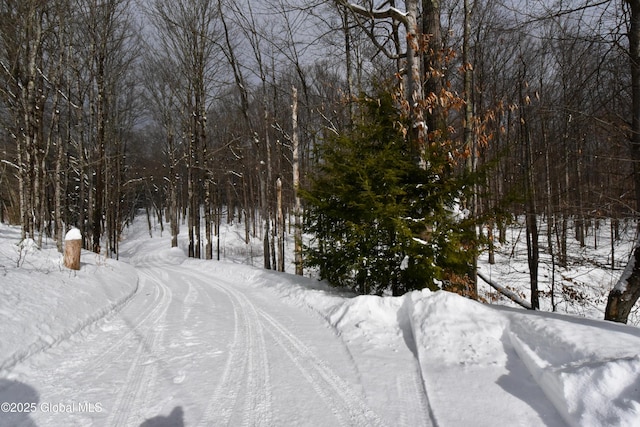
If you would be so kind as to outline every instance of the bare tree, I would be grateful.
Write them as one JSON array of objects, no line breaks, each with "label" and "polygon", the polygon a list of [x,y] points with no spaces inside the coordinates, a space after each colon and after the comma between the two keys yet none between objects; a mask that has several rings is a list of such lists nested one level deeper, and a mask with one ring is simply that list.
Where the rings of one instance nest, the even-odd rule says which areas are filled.
[{"label": "bare tree", "polygon": [[[369,37],[373,42],[385,55],[391,59],[405,58],[407,66],[405,74],[405,99],[410,121],[412,139],[413,155],[417,162],[424,162],[423,154],[428,128],[423,114],[426,109],[423,73],[421,63],[425,50],[423,29],[429,31],[428,35],[436,44],[440,39],[440,12],[438,0],[424,0],[425,6],[422,17],[423,27],[419,27],[419,0],[404,0],[405,10],[401,10],[396,7],[394,1],[386,2],[383,8],[374,8],[372,3],[366,1],[367,5],[362,5],[343,0],[337,2],[358,16],[363,28],[368,28]],[[376,21],[389,21],[393,36],[391,41],[395,51],[389,50],[386,46],[390,40],[380,40],[380,35],[376,27]],[[441,77],[439,68],[430,66],[429,74],[431,79],[437,80]],[[404,26],[405,42],[400,43],[396,22]],[[431,52],[440,55],[439,49],[435,48]],[[435,57],[431,56],[430,64],[436,63]],[[363,20],[370,22],[369,26]],[[426,89],[435,89],[431,87]]]},{"label": "bare tree", "polygon": [[43,79],[37,70],[42,70],[42,54],[44,39],[44,27],[45,7],[39,1],[6,1],[1,12],[3,24],[0,28],[3,52],[3,75],[4,81],[3,94],[5,104],[12,115],[11,136],[16,142],[16,160],[19,194],[20,222],[22,226],[22,238],[33,237],[38,229],[36,221],[39,217],[40,205],[37,199],[42,195],[39,186],[42,182],[41,157],[44,148],[42,139],[41,126],[43,117],[42,98],[37,95],[43,90]]},{"label": "bare tree", "polygon": [[[631,79],[632,106],[631,111],[632,120],[629,138],[631,151],[631,159],[633,163],[633,177],[635,188],[636,214],[640,209],[640,0],[624,0],[628,8],[628,30],[627,34],[629,45],[629,56]],[[631,257],[622,275],[609,294],[605,314],[605,319],[623,323],[627,322],[630,312],[640,296],[640,222],[637,233],[637,241]]]},{"label": "bare tree", "polygon": [[156,0],[151,15],[159,40],[159,48],[168,56],[173,58],[177,67],[175,71],[181,78],[182,83],[177,94],[180,100],[182,134],[188,147],[187,156],[188,177],[187,181],[188,203],[188,215],[189,257],[201,258],[201,214],[200,210],[205,198],[204,189],[208,187],[211,181],[205,162],[207,158],[207,109],[211,95],[212,83],[216,61],[215,51],[218,34],[219,12],[218,2],[211,0],[184,0],[178,1]]},{"label": "bare tree", "polygon": [[85,50],[87,71],[89,118],[88,131],[91,149],[89,156],[93,171],[91,217],[92,250],[97,253],[101,252],[101,238],[106,230],[109,243],[107,251],[115,250],[119,236],[119,228],[116,202],[120,197],[119,193],[122,167],[120,160],[122,154],[122,130],[127,119],[121,114],[124,108],[122,98],[131,92],[125,90],[124,82],[135,55],[132,41],[134,33],[130,25],[128,0],[76,0],[75,5],[79,12],[81,21],[79,29],[87,42]]},{"label": "bare tree", "polygon": [[148,56],[145,60],[144,67],[144,78],[151,114],[155,121],[163,128],[162,137],[165,142],[163,150],[167,163],[167,174],[165,180],[169,197],[168,218],[170,224],[171,240],[171,247],[178,247],[179,222],[178,189],[179,182],[178,175],[180,166],[182,162],[182,154],[178,144],[178,140],[180,136],[179,101],[176,91],[180,86],[173,71],[176,67],[172,59],[149,50]]}]

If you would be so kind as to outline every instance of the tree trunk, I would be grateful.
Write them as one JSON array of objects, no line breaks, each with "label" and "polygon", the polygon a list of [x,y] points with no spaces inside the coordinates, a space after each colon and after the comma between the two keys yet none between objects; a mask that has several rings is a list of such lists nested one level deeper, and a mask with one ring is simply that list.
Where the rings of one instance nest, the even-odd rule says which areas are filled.
[{"label": "tree trunk", "polygon": [[[95,164],[95,178],[94,185],[95,193],[94,198],[92,228],[92,250],[96,253],[101,253],[100,242],[102,234],[102,224],[104,204],[105,182],[105,176],[104,178],[106,158],[106,129],[105,92],[105,63],[106,59],[105,54],[102,50],[93,51],[93,55],[96,89],[95,97],[92,101],[96,127],[95,132],[96,155]],[[99,49],[100,45],[94,48]],[[103,38],[107,35],[101,35]]]},{"label": "tree trunk", "polygon": [[216,186],[215,199],[216,197],[215,210],[215,224],[216,244],[216,248],[217,260],[220,261],[221,257],[221,250],[220,252],[221,247],[220,242],[221,241],[220,230],[222,213],[221,200],[220,194],[221,190],[218,183]]},{"label": "tree trunk", "polygon": [[[442,89],[442,79],[440,75],[442,68],[443,44],[441,30],[441,13],[440,0],[422,0],[422,32],[428,41],[428,49],[423,55],[423,69],[426,76],[424,83],[424,94],[428,96],[433,93],[439,96]],[[435,108],[431,113],[427,114],[426,120],[426,124],[429,131],[438,130],[442,130],[446,125],[441,109]]]},{"label": "tree trunk", "polygon": [[575,221],[575,238],[579,243],[581,248],[585,247],[586,224],[584,212],[583,191],[584,186],[583,182],[582,163],[582,145],[579,139],[577,142],[576,159],[576,193],[578,209],[577,217]]},{"label": "tree trunk", "polygon": [[80,270],[80,264],[82,243],[82,239],[69,239],[65,240],[64,249],[64,253],[63,262],[66,267],[73,270]]},{"label": "tree trunk", "polygon": [[243,206],[244,218],[245,244],[248,245],[250,244],[250,216],[249,195],[248,197],[250,183],[249,183],[247,177],[248,173],[246,167],[242,177]]},{"label": "tree trunk", "polygon": [[187,186],[188,200],[188,214],[187,218],[188,234],[188,257],[195,257],[194,223],[194,180],[193,173],[194,168],[192,164],[191,155],[192,150],[190,147],[189,151],[188,180]]},{"label": "tree trunk", "polygon": [[285,230],[284,223],[283,207],[282,194],[282,181],[279,177],[276,182],[277,214],[277,224],[276,228],[278,235],[278,264],[277,270],[283,272],[285,271],[284,248],[284,234]]},{"label": "tree trunk", "polygon": [[[538,282],[539,250],[539,239],[537,223],[537,216],[533,158],[531,137],[528,122],[526,97],[524,93],[524,85],[521,85],[520,92],[521,115],[520,128],[523,154],[525,205],[526,237],[528,261],[530,279],[531,301],[531,305],[534,310],[539,309]],[[521,81],[526,83],[526,64],[523,63],[523,68]]]},{"label": "tree trunk", "polygon": [[294,212],[294,220],[295,226],[294,231],[295,273],[298,275],[303,275],[302,244],[301,204],[299,195],[298,194],[300,178],[299,165],[299,144],[298,121],[298,113],[297,90],[294,86],[292,92],[292,149],[293,153],[292,157],[293,165],[293,188],[295,201]]},{"label": "tree trunk", "polygon": [[495,253],[494,230],[494,221],[490,220],[487,228],[488,250],[488,260],[489,264],[494,265],[495,263]]},{"label": "tree trunk", "polygon": [[63,179],[62,172],[63,150],[62,138],[58,133],[57,140],[57,151],[55,169],[54,201],[55,231],[55,237],[58,251],[62,253],[63,251],[63,231],[62,208],[62,189]]},{"label": "tree trunk", "polygon": [[270,242],[270,211],[267,205],[266,186],[265,179],[262,173],[260,175],[260,187],[262,210],[263,232],[263,265],[265,269],[271,269]]},{"label": "tree trunk", "polygon": [[345,67],[347,87],[347,96],[349,119],[349,125],[352,126],[355,119],[355,112],[353,100],[353,94],[355,93],[353,79],[352,51],[351,34],[349,18],[348,12],[341,13],[344,37],[345,51]]},{"label": "tree trunk", "polygon": [[171,247],[178,247],[178,241],[179,227],[178,218],[179,214],[178,209],[176,172],[175,168],[176,162],[174,150],[174,138],[173,133],[169,130],[168,141],[169,167],[169,190],[170,196],[169,217],[171,233]]},{"label": "tree trunk", "polygon": [[[623,323],[627,323],[629,315],[640,295],[640,239],[638,239],[635,246],[631,257],[626,267],[618,281],[609,294],[605,312],[605,320],[608,320]],[[640,224],[637,232],[640,233]]]},{"label": "tree trunk", "polygon": [[210,172],[207,171],[207,177],[205,181],[204,208],[205,232],[206,236],[205,257],[206,260],[211,260],[213,257],[212,227],[212,212],[211,189],[211,185]]},{"label": "tree trunk", "polygon": [[410,123],[412,128],[410,134],[411,146],[414,151],[415,162],[426,169],[426,159],[424,159],[424,155],[426,140],[426,135],[428,131],[424,118],[423,108],[420,104],[424,99],[424,92],[422,84],[421,61],[420,61],[422,50],[422,34],[418,26],[418,0],[406,0],[407,13],[406,14],[407,48],[406,56],[407,58],[407,81],[406,85],[407,91],[406,97],[409,104]]},{"label": "tree trunk", "polygon": [[530,276],[531,304],[533,309],[539,309],[538,282],[539,250],[539,239],[535,209],[536,208],[531,205],[526,215],[526,229],[527,247],[528,261]]},{"label": "tree trunk", "polygon": [[[640,0],[626,0],[630,7],[630,24],[628,33],[632,91],[632,124],[630,136],[631,156],[633,163],[633,173],[635,189],[636,212],[640,211]],[[640,227],[636,235],[637,241],[631,258],[622,275],[609,294],[604,319],[622,323],[626,323],[633,307],[640,296],[640,233]]]},{"label": "tree trunk", "polygon": [[[464,25],[463,48],[464,88],[465,113],[464,118],[464,139],[465,151],[468,151],[466,166],[467,173],[472,174],[476,172],[477,167],[476,150],[476,139],[474,134],[473,99],[473,67],[471,63],[470,49],[471,15],[469,0],[464,0]],[[478,296],[477,267],[478,259],[476,253],[476,245],[477,235],[475,220],[469,225],[472,229],[470,234],[473,235],[473,240],[470,244],[470,248],[474,254],[468,277],[470,282],[469,296],[476,300]],[[472,193],[466,203],[469,211],[474,219],[478,217],[477,189],[477,185],[474,184]]]},{"label": "tree trunk", "polygon": [[[37,93],[41,89],[38,84],[37,72],[40,61],[39,54],[41,49],[42,23],[41,17],[42,11],[34,4],[27,4],[27,10],[21,12],[27,15],[22,17],[24,29],[24,33],[15,35],[18,39],[18,43],[22,43],[26,48],[23,52],[24,57],[10,59],[17,62],[22,69],[23,75],[13,76],[18,85],[18,105],[16,113],[16,132],[18,144],[18,171],[19,186],[20,208],[23,239],[27,237],[34,238],[38,206],[36,202],[40,190],[37,185],[38,167],[37,155],[39,118],[42,114],[38,109]],[[21,36],[25,40],[19,40]]]},{"label": "tree trunk", "polygon": [[555,216],[553,210],[553,203],[551,178],[550,155],[550,149],[546,131],[543,119],[543,131],[542,133],[545,150],[545,179],[546,183],[547,225],[546,235],[547,235],[548,252],[551,257],[552,263],[551,286],[551,298],[552,310],[556,312],[555,297],[555,252],[553,238],[553,229],[555,225]]}]

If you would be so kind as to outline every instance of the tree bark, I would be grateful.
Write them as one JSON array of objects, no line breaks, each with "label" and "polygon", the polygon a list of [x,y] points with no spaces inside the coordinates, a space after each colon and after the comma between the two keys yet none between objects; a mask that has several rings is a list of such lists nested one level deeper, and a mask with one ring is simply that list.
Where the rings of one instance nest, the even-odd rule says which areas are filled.
[{"label": "tree bark", "polygon": [[525,206],[526,237],[528,261],[530,279],[531,301],[531,305],[534,310],[539,309],[538,280],[539,254],[539,239],[537,223],[537,215],[532,146],[530,131],[528,123],[527,106],[528,101],[525,95],[523,86],[526,81],[526,64],[523,63],[523,68],[521,82],[523,83],[520,88],[520,135],[522,143],[524,176]]},{"label": "tree bark", "polygon": [[[633,173],[635,190],[636,214],[640,211],[640,0],[625,0],[630,7],[630,24],[628,33],[629,43],[629,55],[631,74],[632,96],[632,118],[630,139],[631,157],[633,164]],[[622,323],[627,323],[630,312],[640,296],[640,223],[636,236],[637,241],[631,258],[622,275],[609,294],[604,319]]]},{"label": "tree bark", "polygon": [[205,257],[206,260],[211,260],[213,257],[212,225],[212,211],[211,188],[211,181],[210,174],[211,173],[207,172],[207,177],[204,184],[205,188],[204,201],[204,209],[205,231],[206,236]]},{"label": "tree bark", "polygon": [[[474,174],[477,168],[476,152],[477,150],[474,129],[473,68],[471,61],[471,50],[470,46],[471,28],[471,9],[469,4],[469,0],[464,0],[463,64],[464,72],[464,98],[465,104],[464,127],[464,139],[465,151],[468,152],[466,166],[467,173]],[[469,296],[474,299],[478,298],[477,266],[478,260],[476,247],[477,234],[475,220],[470,225],[474,240],[470,243],[471,249],[474,253],[472,264],[468,273],[470,283]],[[478,217],[477,185],[474,183],[472,193],[466,203],[469,211],[474,219]]]},{"label": "tree bark", "polygon": [[293,180],[293,187],[295,203],[294,208],[294,221],[295,225],[294,232],[295,273],[298,275],[303,275],[302,242],[301,204],[300,198],[298,194],[300,180],[299,161],[299,143],[298,120],[298,112],[297,89],[293,86],[292,91],[292,142]]},{"label": "tree bark", "polygon": [[281,272],[285,272],[284,247],[284,235],[285,231],[284,222],[283,206],[282,193],[282,181],[279,177],[276,181],[276,188],[277,210],[277,224],[276,228],[278,236],[278,259],[277,270]]},{"label": "tree bark", "polygon": [[[441,29],[441,11],[440,0],[422,0],[423,17],[422,20],[422,32],[428,42],[426,51],[423,55],[423,67],[425,75],[424,86],[424,93],[426,97],[432,94],[439,96],[442,90],[442,67],[443,45]],[[441,109],[435,108],[431,113],[427,114],[426,121],[426,125],[429,131],[442,130],[446,125]]]},{"label": "tree bark", "polygon": [[478,277],[484,281],[499,292],[514,302],[527,309],[531,310],[532,308],[531,303],[523,299],[515,292],[503,286],[496,283],[485,276],[481,273],[478,273]]}]

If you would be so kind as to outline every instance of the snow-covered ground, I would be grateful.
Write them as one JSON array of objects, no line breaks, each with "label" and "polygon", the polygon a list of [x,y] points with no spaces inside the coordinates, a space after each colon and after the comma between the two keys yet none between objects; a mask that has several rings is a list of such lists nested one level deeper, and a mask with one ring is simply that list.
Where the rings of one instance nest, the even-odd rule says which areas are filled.
[{"label": "snow-covered ground", "polygon": [[[635,239],[636,223],[631,220],[620,221],[619,239],[612,239],[610,221],[600,220],[595,227],[592,222],[586,233],[585,246],[581,247],[570,228],[567,243],[567,267],[563,268],[558,265],[558,242],[553,234],[553,250],[556,259],[551,257],[546,236],[547,222],[539,221],[540,258],[538,275],[540,296],[540,306],[543,311],[553,311],[551,295],[553,292],[556,312],[576,315],[589,318],[603,319],[608,293],[620,276],[628,261]],[[506,243],[497,246],[495,265],[488,264],[488,253],[484,252],[479,259],[479,270],[489,279],[509,288],[519,294],[526,300],[530,299],[529,276],[524,218],[520,218],[520,225],[516,223],[508,229]],[[479,279],[479,292],[487,301],[517,307],[514,303],[501,296],[483,281]],[[640,305],[637,303],[629,318],[629,324],[640,326]]]},{"label": "snow-covered ground", "polygon": [[[331,288],[316,280],[260,269],[259,240],[253,249],[243,245],[233,226],[225,232],[223,262],[187,259],[183,249],[169,249],[169,237],[155,230],[151,239],[141,220],[128,230],[119,262],[83,252],[81,271],[74,272],[61,267],[61,257],[54,249],[20,245],[18,229],[0,224],[0,426],[212,426],[217,425],[308,426],[614,426],[640,426],[640,329],[582,317],[478,303],[446,292],[414,292],[401,297],[354,296]],[[493,280],[500,280],[499,271],[526,273],[514,260],[491,267]]]}]

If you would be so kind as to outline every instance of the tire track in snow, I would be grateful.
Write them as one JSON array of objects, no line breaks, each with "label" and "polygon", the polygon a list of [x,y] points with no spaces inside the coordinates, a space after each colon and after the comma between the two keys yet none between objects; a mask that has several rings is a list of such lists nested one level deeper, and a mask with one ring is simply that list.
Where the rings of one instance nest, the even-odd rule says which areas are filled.
[{"label": "tire track in snow", "polygon": [[[112,328],[108,327],[108,323],[113,321],[115,316],[122,315],[132,300],[128,301],[127,305],[117,312],[114,312],[110,315],[111,319],[107,319],[105,323],[98,327],[104,332],[110,332],[116,329],[127,329],[124,333],[120,335],[115,343],[105,340],[101,341],[98,354],[91,364],[95,367],[98,368],[104,365],[107,359],[111,357],[112,353],[117,353],[119,358],[125,355],[122,349],[126,342],[130,341],[138,333],[136,326],[145,323],[157,310],[158,300],[162,298],[162,292],[157,292],[154,296],[154,300],[150,302],[146,311],[139,312],[136,317],[128,320],[123,319],[116,319],[115,321],[124,322],[125,326]],[[145,283],[141,283],[139,287],[139,293],[146,292],[146,290],[141,290]]]},{"label": "tire track in snow", "polygon": [[[153,300],[141,306],[145,309],[137,312],[131,319],[126,319],[124,315],[135,301],[134,300],[144,294],[150,295],[147,282],[144,278],[138,281],[136,293],[117,309],[111,312],[91,327],[95,329],[80,337],[79,345],[88,342],[94,343],[86,349],[88,357],[66,360],[64,369],[74,374],[81,371],[98,373],[99,376],[105,371],[113,368],[114,363],[130,355],[131,343],[135,339],[135,335],[141,336],[139,326],[146,322],[158,312],[160,302],[165,295],[159,288],[154,288]],[[73,336],[65,343],[75,349],[74,339],[78,337]],[[136,346],[136,352],[140,347]]]},{"label": "tire track in snow", "polygon": [[231,297],[235,298],[246,320],[246,330],[248,355],[247,362],[246,391],[243,412],[245,416],[243,426],[271,426],[271,412],[272,392],[269,365],[263,326],[259,318],[255,306],[242,295],[218,286],[223,292],[227,292]]},{"label": "tire track in snow", "polygon": [[[227,425],[240,421],[233,419],[234,414],[243,414],[242,426],[272,426],[272,389],[270,381],[270,371],[263,328],[254,305],[245,305],[238,295],[226,286],[211,282],[211,277],[203,273],[164,266],[168,269],[183,276],[194,278],[199,294],[205,294],[214,306],[216,302],[210,292],[214,289],[224,294],[229,300],[233,308],[234,324],[233,336],[223,371],[211,398],[198,423],[203,426],[218,425]],[[237,405],[242,405],[241,410]]]},{"label": "tire track in snow", "polygon": [[273,328],[268,328],[270,334],[285,352],[318,394],[327,403],[342,426],[360,426],[364,427],[385,425],[381,420],[353,390],[350,385],[336,373],[305,344],[283,325],[267,313],[260,309],[260,316]]},{"label": "tire track in snow", "polygon": [[194,305],[198,298],[198,293],[192,283],[189,280],[187,283],[188,289],[187,294],[184,298],[183,301],[185,308],[183,314],[183,322],[187,323],[186,322],[192,310]]},{"label": "tire track in snow", "polygon": [[[152,278],[150,274],[142,273],[143,281],[154,281],[157,285],[158,294],[154,308],[139,322],[131,326],[131,331],[128,335],[135,334],[140,340],[126,375],[124,387],[120,389],[108,419],[106,425],[130,425],[129,420],[133,412],[140,416],[139,409],[147,407],[148,394],[153,390],[157,377],[157,370],[153,363],[144,360],[144,355],[155,355],[158,344],[163,338],[165,327],[158,327],[165,319],[172,297],[171,289],[159,281]],[[139,424],[140,420],[132,421]],[[126,340],[119,341],[124,344]]]},{"label": "tire track in snow", "polygon": [[[233,336],[222,374],[215,390],[197,425],[207,426],[212,424],[213,419],[216,419],[215,425],[228,425],[231,417],[232,409],[235,405],[240,385],[240,378],[244,375],[245,363],[239,368],[236,364],[241,361],[242,343],[241,342],[242,338],[240,328],[240,314],[234,301],[230,298],[233,307],[234,325]],[[210,301],[212,299],[208,292],[204,293],[209,296]]]},{"label": "tire track in snow", "polygon": [[[203,412],[197,424],[201,426],[220,425],[229,425],[235,409],[238,403],[238,397],[244,384],[255,382],[249,378],[248,368],[249,358],[244,353],[250,349],[250,328],[247,313],[235,298],[224,288],[215,285],[215,288],[224,294],[232,305],[233,317],[233,335],[223,370],[207,406]],[[213,287],[202,285],[211,281],[211,277],[203,273],[178,267],[162,266],[166,270],[170,270],[180,276],[194,279],[191,285],[198,288],[197,293],[203,295],[208,299],[212,306],[216,305],[216,301],[211,293]],[[247,393],[256,392],[250,388]]]},{"label": "tire track in snow", "polygon": [[[266,330],[284,351],[315,391],[327,404],[341,424],[345,426],[382,426],[383,422],[379,418],[347,383],[308,347],[289,330],[265,311],[256,307],[244,293],[235,289],[233,285],[219,279],[215,285],[224,289],[238,300],[241,307],[246,305],[256,318],[255,322],[262,331]],[[260,333],[261,337],[264,338],[264,332]]]},{"label": "tire track in snow", "polygon": [[[263,330],[254,307],[245,305],[234,292],[230,292],[226,287],[214,284],[215,288],[219,290],[227,296],[233,307],[234,317],[234,336],[222,376],[210,401],[200,421],[199,425],[210,425],[215,419],[215,425],[228,425],[238,404],[240,391],[244,388],[242,395],[244,400],[242,410],[244,426],[271,426],[271,389],[268,360]],[[237,366],[239,358],[241,366]]]},{"label": "tire track in snow", "polygon": [[[234,284],[219,277],[212,281],[211,274],[175,269],[176,273],[193,277],[225,294],[233,306],[234,318],[234,335],[222,376],[198,425],[228,425],[239,408],[236,407],[242,402],[243,426],[271,425],[271,410],[272,391],[269,375],[269,361],[265,339],[267,333],[285,353],[318,395],[333,412],[341,426],[384,426],[383,422],[358,393],[293,333],[264,310],[256,306],[242,291],[238,290]],[[240,401],[238,394],[242,389],[244,401]]]}]

